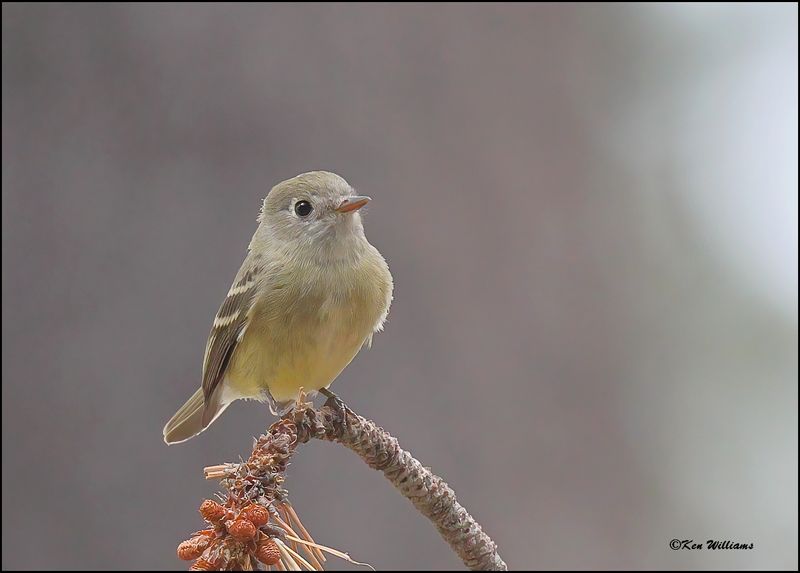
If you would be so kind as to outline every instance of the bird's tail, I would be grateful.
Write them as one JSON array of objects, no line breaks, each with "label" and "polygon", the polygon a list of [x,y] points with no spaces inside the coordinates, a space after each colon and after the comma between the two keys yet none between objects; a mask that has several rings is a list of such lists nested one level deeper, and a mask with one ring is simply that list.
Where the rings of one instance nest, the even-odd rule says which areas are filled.
[{"label": "bird's tail", "polygon": [[[201,387],[186,402],[167,423],[163,430],[164,441],[169,445],[186,441],[204,430],[227,408],[228,404],[212,398],[211,404],[205,405],[203,392]],[[205,418],[208,422],[204,424],[204,414],[206,409],[211,410]]]}]

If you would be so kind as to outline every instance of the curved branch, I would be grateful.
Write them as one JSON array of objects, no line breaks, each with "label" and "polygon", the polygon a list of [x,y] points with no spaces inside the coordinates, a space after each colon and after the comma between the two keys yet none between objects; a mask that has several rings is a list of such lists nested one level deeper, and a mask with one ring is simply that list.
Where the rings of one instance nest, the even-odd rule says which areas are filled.
[{"label": "curved branch", "polygon": [[[318,409],[300,399],[295,407],[258,439],[248,460],[240,464],[225,464],[206,468],[206,479],[219,479],[228,492],[224,510],[226,516],[215,522],[204,516],[217,536],[212,544],[200,543],[201,549],[187,554],[195,558],[203,552],[198,562],[212,564],[216,570],[249,564],[253,560],[265,561],[257,553],[261,545],[280,541],[280,537],[299,543],[304,550],[324,562],[318,547],[348,559],[346,554],[317,545],[299,521],[282,486],[286,468],[298,444],[317,439],[340,443],[357,454],[371,468],[381,471],[397,490],[433,523],[443,538],[470,570],[507,571],[507,566],[498,553],[496,544],[457,500],[454,492],[446,483],[399,446],[397,439],[371,421],[357,415],[347,408],[343,409],[326,405]],[[250,511],[254,503],[268,509],[276,519],[278,527],[264,526],[259,530],[244,529],[252,535],[245,539],[232,539],[231,524]]]},{"label": "curved branch", "polygon": [[370,467],[380,471],[404,497],[410,500],[417,509],[433,523],[443,538],[458,555],[470,570],[507,571],[507,566],[497,552],[497,546],[476,521],[456,499],[455,493],[444,480],[426,468],[408,452],[400,447],[397,439],[371,421],[347,411],[346,423],[339,410],[325,406],[320,409],[298,408],[291,415],[298,429],[298,441],[305,442],[312,438],[338,442],[354,452]]}]

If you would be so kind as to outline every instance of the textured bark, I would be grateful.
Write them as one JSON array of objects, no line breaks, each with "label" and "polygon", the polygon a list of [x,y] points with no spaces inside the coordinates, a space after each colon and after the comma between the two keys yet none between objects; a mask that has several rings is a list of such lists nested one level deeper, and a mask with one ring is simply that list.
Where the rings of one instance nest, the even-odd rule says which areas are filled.
[{"label": "textured bark", "polygon": [[459,556],[467,567],[472,570],[507,571],[507,566],[497,552],[497,546],[468,512],[456,499],[455,493],[446,482],[426,468],[409,453],[399,446],[397,439],[371,421],[349,411],[345,414],[339,409],[325,406],[318,410],[308,407],[299,407],[287,415],[297,426],[298,442],[303,443],[313,438],[337,442],[353,451],[372,468],[381,471],[400,493],[410,500],[417,509],[433,523],[443,538]]}]

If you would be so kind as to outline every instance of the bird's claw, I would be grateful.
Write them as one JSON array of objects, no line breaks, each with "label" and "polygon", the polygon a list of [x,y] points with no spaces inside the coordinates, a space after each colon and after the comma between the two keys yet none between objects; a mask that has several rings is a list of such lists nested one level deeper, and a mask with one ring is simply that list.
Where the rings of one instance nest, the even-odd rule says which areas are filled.
[{"label": "bird's claw", "polygon": [[323,389],[319,392],[328,398],[323,405],[330,408],[340,414],[344,426],[348,427],[348,414],[355,416],[353,411],[346,405],[340,397],[329,390]]}]

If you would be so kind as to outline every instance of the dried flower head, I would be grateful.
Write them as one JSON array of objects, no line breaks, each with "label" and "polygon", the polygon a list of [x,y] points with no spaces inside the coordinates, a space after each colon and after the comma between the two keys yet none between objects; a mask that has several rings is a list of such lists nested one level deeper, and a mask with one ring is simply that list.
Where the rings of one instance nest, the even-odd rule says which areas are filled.
[{"label": "dried flower head", "polygon": [[238,540],[245,541],[252,539],[256,535],[257,529],[253,523],[253,522],[248,519],[239,518],[231,522],[226,523],[227,529],[231,536]]},{"label": "dried flower head", "polygon": [[269,512],[265,507],[255,504],[251,504],[242,511],[239,517],[247,519],[253,523],[257,528],[267,524],[269,520]]},{"label": "dried flower head", "polygon": [[205,548],[206,547],[200,548],[197,542],[197,538],[192,538],[182,542],[177,549],[177,554],[180,559],[187,561],[197,559],[202,553]]},{"label": "dried flower head", "polygon": [[259,543],[256,550],[255,557],[262,563],[266,565],[276,565],[281,558],[281,553],[277,544],[272,538],[264,537]]},{"label": "dried flower head", "polygon": [[216,501],[206,499],[201,505],[199,510],[203,518],[210,523],[217,523],[226,515],[226,509]]}]

